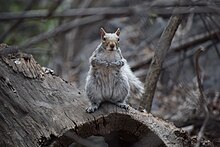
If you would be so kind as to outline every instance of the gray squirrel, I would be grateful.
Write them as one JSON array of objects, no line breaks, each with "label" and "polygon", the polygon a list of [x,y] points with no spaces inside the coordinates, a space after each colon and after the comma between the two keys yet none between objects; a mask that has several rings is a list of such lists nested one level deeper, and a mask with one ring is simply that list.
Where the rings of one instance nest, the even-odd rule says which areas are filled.
[{"label": "gray squirrel", "polygon": [[101,38],[101,43],[96,49],[93,53],[89,60],[90,60],[90,68],[87,75],[85,88],[87,96],[91,103],[91,104],[86,110],[86,112],[91,113],[97,110],[102,102],[107,101],[113,103],[122,108],[127,109],[129,108],[129,106],[126,101],[127,101],[128,97],[136,97],[140,98],[144,91],[143,85],[139,79],[134,75],[126,61],[123,57],[119,45],[119,38],[120,32],[119,27],[115,33],[106,33],[102,27],[100,30]]}]

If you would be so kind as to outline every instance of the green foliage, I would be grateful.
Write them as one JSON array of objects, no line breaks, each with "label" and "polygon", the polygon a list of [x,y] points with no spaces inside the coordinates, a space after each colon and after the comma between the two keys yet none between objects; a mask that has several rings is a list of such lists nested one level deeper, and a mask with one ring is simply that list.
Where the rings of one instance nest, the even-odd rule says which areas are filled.
[{"label": "green foliage", "polygon": [[[33,37],[40,34],[51,30],[55,28],[57,24],[57,21],[55,20],[43,20],[39,21],[33,20],[24,20],[26,21],[21,24],[13,31],[8,35],[4,41],[5,43],[10,44],[21,44],[21,43],[29,38]],[[0,26],[4,27],[5,29],[3,30],[7,30],[11,25],[10,24],[6,27],[5,28],[3,24],[0,24]]]},{"label": "green foliage", "polygon": [[23,10],[25,5],[24,6],[24,1],[22,2],[23,1],[8,0],[1,0],[0,3],[0,12],[12,12],[19,11]]},{"label": "green foliage", "polygon": [[[17,45],[21,44],[27,40],[28,39],[43,33],[46,32],[53,30],[58,24],[58,20],[50,19],[40,19],[42,20],[36,19],[38,20],[31,19],[27,19],[25,20],[24,20],[18,25],[9,33],[7,35],[2,42],[3,42],[9,45]],[[7,12],[22,12],[26,8],[30,1],[22,0],[4,0],[0,1],[0,13]],[[38,48],[35,50],[27,51],[32,54],[33,54],[38,61],[39,62],[43,65],[46,65],[48,61],[48,54],[44,53],[48,50],[49,46],[45,43],[41,43],[41,45],[38,45]],[[51,1],[46,0],[44,1],[33,1],[31,8],[32,10],[36,10],[47,9],[52,5]],[[4,21],[0,23],[0,35],[8,31],[18,20],[13,20],[15,21]],[[36,53],[36,50],[38,49],[41,48],[39,49],[42,51]]]}]

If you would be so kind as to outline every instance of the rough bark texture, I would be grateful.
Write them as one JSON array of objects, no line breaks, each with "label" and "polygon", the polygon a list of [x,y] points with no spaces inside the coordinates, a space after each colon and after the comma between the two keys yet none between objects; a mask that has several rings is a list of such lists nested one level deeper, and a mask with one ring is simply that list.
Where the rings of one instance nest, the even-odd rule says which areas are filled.
[{"label": "rough bark texture", "polygon": [[[0,121],[0,146],[14,147],[15,146],[23,147],[46,146],[69,146],[74,141],[71,138],[71,133],[74,133],[82,137],[87,137],[93,135],[100,135],[104,136],[114,132],[119,132],[119,136],[131,144],[140,143],[139,141],[149,139],[146,145],[154,146],[152,137],[159,142],[171,147],[180,146],[186,146],[190,140],[186,133],[177,128],[173,125],[149,114],[145,113],[141,113],[131,108],[127,111],[111,104],[103,104],[99,110],[92,114],[85,113],[85,110],[88,105],[88,101],[85,97],[84,92],[79,91],[75,86],[68,83],[55,75],[47,74],[43,71],[40,65],[30,56],[18,52],[4,46],[0,48]],[[10,53],[6,51],[10,49]]]},{"label": "rough bark texture", "polygon": [[162,68],[162,64],[168,51],[168,50],[170,47],[171,42],[180,23],[182,19],[182,16],[180,15],[173,15],[170,19],[167,26],[166,27],[162,34],[157,46],[156,47],[155,54],[152,60],[147,77],[145,83],[145,92],[143,96],[142,102],[140,106],[140,110],[142,110],[146,108],[147,112],[150,112],[154,95],[158,79],[159,79],[160,73]]}]

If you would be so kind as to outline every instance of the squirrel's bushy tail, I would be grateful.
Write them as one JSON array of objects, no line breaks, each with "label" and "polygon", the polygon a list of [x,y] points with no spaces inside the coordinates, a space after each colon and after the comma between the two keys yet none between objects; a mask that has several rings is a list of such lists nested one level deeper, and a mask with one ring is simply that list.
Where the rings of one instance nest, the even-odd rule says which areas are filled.
[{"label": "squirrel's bushy tail", "polygon": [[124,67],[124,68],[126,75],[127,75],[130,87],[130,92],[128,100],[131,105],[135,108],[138,108],[141,100],[141,98],[144,92],[144,86],[142,82],[137,78],[131,70],[129,65],[128,65],[126,61]]}]

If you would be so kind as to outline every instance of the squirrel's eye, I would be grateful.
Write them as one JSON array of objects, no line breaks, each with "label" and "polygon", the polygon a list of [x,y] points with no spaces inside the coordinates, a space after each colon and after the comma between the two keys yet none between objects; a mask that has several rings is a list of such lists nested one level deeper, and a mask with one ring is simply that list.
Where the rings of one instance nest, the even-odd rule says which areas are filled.
[{"label": "squirrel's eye", "polygon": [[103,41],[106,41],[106,38],[103,38]]},{"label": "squirrel's eye", "polygon": [[118,37],[118,42],[120,40]]}]

